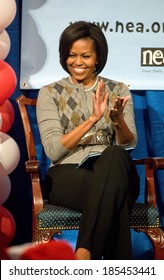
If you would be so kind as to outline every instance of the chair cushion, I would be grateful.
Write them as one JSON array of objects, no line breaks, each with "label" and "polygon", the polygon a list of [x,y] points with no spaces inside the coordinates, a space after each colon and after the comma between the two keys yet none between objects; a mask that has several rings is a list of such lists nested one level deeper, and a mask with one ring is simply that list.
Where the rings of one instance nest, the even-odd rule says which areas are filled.
[{"label": "chair cushion", "polygon": [[[67,229],[78,229],[82,215],[83,214],[78,211],[62,207],[46,204],[43,209],[39,212],[37,219],[38,230],[39,229],[41,230],[52,229],[62,230]],[[159,227],[159,214],[157,209],[147,204],[139,203],[134,203],[131,216],[130,226],[131,228],[148,227]]]},{"label": "chair cushion", "polygon": [[159,227],[159,213],[157,209],[157,208],[154,207],[149,205],[150,204],[138,203],[134,203],[132,211],[130,224],[131,228],[135,228],[144,227],[144,228],[149,227]]},{"label": "chair cushion", "polygon": [[79,225],[82,215],[83,214],[78,211],[77,211],[63,207],[47,204],[43,208],[38,215],[37,220],[39,229],[57,229],[61,230],[68,229],[78,229],[79,227]]}]

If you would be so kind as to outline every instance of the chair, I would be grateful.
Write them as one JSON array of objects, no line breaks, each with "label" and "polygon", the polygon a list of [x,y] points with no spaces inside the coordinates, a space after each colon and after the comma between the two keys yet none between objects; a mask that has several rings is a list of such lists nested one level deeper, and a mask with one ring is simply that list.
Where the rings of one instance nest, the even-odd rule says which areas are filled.
[{"label": "chair", "polygon": [[[32,239],[33,243],[39,243],[48,242],[56,232],[60,234],[62,230],[71,230],[78,229],[82,214],[80,212],[65,208],[48,204],[43,198],[40,181],[39,162],[37,158],[35,144],[27,108],[32,106],[36,106],[36,99],[28,98],[21,94],[16,100],[19,108],[24,130],[26,144],[28,156],[28,160],[25,162],[26,170],[31,176],[32,194]],[[164,169],[164,158],[146,158],[142,159],[134,160],[136,164],[143,165],[145,166],[145,203],[134,203],[131,216],[130,227],[139,232],[144,232],[152,242],[154,253],[154,259],[164,259],[164,233],[160,227],[159,214],[156,202],[156,190],[154,174],[157,169]]]}]

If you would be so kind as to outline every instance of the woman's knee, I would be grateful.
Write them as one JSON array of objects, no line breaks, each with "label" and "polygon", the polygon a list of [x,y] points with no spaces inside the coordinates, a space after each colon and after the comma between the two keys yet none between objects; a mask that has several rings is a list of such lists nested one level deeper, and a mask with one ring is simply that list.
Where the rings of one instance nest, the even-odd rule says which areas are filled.
[{"label": "woman's knee", "polygon": [[109,156],[115,155],[117,160],[117,158],[119,159],[126,158],[131,160],[131,158],[128,152],[121,146],[116,145],[112,145],[112,146],[107,147],[104,151],[103,153],[108,155]]}]

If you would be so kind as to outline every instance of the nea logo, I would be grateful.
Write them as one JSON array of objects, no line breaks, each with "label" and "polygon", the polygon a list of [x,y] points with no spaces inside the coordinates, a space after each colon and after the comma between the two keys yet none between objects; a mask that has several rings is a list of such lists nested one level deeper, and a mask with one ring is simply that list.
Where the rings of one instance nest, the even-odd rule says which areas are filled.
[{"label": "nea logo", "polygon": [[155,66],[157,67],[164,66],[164,48],[141,48],[141,66]]}]

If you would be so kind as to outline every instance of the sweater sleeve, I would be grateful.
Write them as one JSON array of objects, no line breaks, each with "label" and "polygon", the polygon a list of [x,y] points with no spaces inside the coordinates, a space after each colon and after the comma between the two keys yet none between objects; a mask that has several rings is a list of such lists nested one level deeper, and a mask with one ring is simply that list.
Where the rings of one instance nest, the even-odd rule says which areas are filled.
[{"label": "sweater sleeve", "polygon": [[124,96],[130,95],[131,96],[125,106],[123,114],[124,114],[124,119],[127,125],[133,134],[134,137],[131,142],[127,143],[123,145],[118,145],[125,147],[135,147],[137,144],[138,140],[136,128],[135,121],[134,108],[133,104],[133,100],[132,95],[127,86],[123,83],[121,83],[121,90],[120,97],[126,97]]},{"label": "sweater sleeve", "polygon": [[38,125],[40,133],[41,141],[47,156],[52,162],[56,162],[63,158],[66,154],[70,152],[70,151],[65,148],[61,143],[61,137],[64,133],[64,129],[61,124],[59,116],[58,109],[55,103],[53,96],[48,88],[49,87],[42,87],[39,92],[37,100],[36,112]]}]

